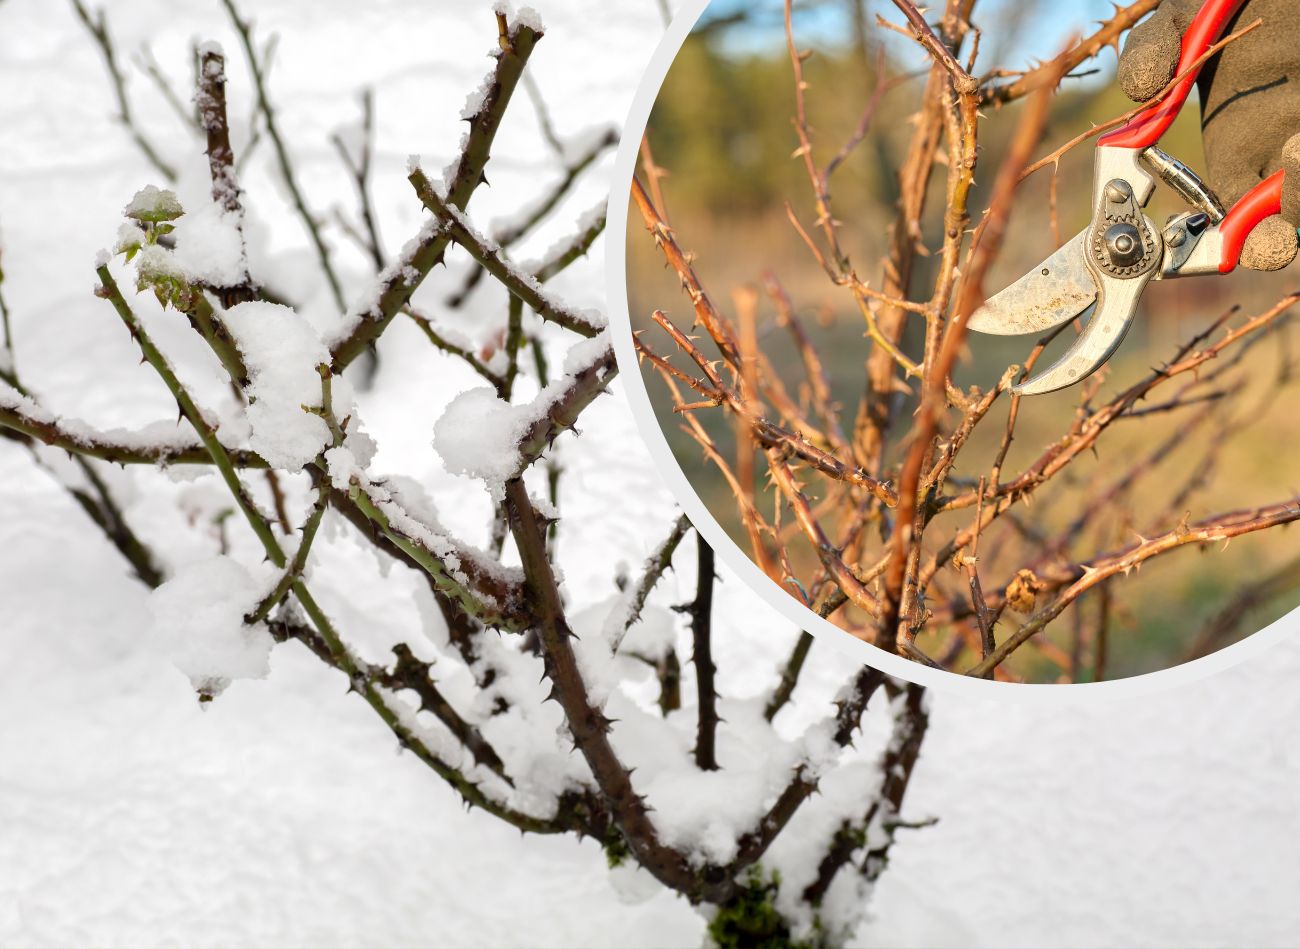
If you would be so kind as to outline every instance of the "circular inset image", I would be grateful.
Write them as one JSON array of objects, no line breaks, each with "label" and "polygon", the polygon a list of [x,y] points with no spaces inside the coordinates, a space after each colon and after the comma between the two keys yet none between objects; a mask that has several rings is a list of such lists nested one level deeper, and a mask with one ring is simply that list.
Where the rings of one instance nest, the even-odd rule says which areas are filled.
[{"label": "circular inset image", "polygon": [[1238,642],[1297,605],[1300,561],[1290,523],[1300,517],[1290,456],[1297,437],[1294,275],[1282,271],[1295,257],[1300,190],[1300,91],[1280,79],[1300,64],[1276,1],[1129,3],[950,3],[924,10],[910,3],[714,0],[685,39],[653,102],[629,191],[625,281],[636,356],[660,428],[697,498],[767,579],[800,605],[809,628],[826,619],[849,635],[922,665],[971,677],[1033,683],[1097,683],[1175,667]]}]

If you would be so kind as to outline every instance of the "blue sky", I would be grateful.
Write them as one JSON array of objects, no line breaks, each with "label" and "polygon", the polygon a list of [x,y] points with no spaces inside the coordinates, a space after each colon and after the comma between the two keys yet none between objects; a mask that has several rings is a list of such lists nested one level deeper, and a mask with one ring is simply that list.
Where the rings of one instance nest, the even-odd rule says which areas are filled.
[{"label": "blue sky", "polygon": [[[1022,69],[1033,60],[1047,58],[1058,52],[1071,34],[1091,32],[1097,21],[1106,18],[1114,8],[1107,0],[981,0],[976,9],[975,22],[985,30],[978,70],[988,70],[994,63],[1003,68]],[[761,51],[782,44],[784,39],[780,22],[781,0],[713,0],[704,18],[754,6],[769,8],[773,14],[728,30],[725,47],[739,53]],[[796,11],[795,25],[801,46],[837,42],[848,36],[848,23],[842,3],[824,2],[807,11]],[[915,46],[891,31],[872,31],[884,38],[894,52],[904,57],[916,56],[918,65],[922,60]],[[868,0],[871,16],[878,12],[895,22],[902,22],[902,16],[889,0]],[[997,37],[1006,37],[1006,30],[997,28],[1006,16],[1017,14],[1025,18],[1022,28],[1001,44]],[[942,5],[938,0],[930,5],[936,9]]]}]

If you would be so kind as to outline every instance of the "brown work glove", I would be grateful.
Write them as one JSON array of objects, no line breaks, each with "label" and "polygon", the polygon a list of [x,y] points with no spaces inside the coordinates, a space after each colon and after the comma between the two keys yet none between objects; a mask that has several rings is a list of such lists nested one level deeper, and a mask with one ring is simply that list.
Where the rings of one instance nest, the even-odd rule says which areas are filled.
[{"label": "brown work glove", "polygon": [[[1281,214],[1264,220],[1249,236],[1240,259],[1241,265],[1254,270],[1278,270],[1290,264],[1297,254],[1297,228],[1300,224],[1300,27],[1296,0],[1248,0],[1223,35],[1261,18],[1264,25],[1230,45],[1207,62],[1198,79],[1202,112],[1202,127],[1210,185],[1229,207],[1259,182],[1280,169],[1286,170]],[[1128,97],[1142,103],[1157,95],[1174,77],[1184,31],[1203,4],[1200,0],[1164,0],[1154,14],[1130,32],[1119,62],[1119,82]]]}]

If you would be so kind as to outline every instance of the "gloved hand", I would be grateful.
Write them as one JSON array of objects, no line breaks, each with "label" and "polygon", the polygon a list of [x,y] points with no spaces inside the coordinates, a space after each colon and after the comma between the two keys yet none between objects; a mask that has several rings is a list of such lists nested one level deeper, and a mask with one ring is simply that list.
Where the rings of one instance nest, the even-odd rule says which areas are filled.
[{"label": "gloved hand", "polygon": [[[1300,41],[1300,5],[1294,0],[1248,0],[1223,35],[1261,18],[1264,25],[1230,45],[1207,62],[1198,79],[1209,184],[1229,208],[1257,183],[1280,169],[1286,169],[1281,214],[1265,219],[1249,236],[1240,259],[1241,265],[1254,270],[1277,270],[1287,266],[1297,255],[1297,228],[1300,224]],[[1119,83],[1127,95],[1139,103],[1151,99],[1174,78],[1183,34],[1202,5],[1201,0],[1164,0],[1154,14],[1130,32],[1119,62]]]}]

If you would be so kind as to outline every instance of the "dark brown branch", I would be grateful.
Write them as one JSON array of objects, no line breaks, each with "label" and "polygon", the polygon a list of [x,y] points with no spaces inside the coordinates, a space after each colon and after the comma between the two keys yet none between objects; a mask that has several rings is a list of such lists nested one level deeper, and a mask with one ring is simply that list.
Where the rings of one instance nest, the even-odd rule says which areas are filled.
[{"label": "dark brown branch", "polygon": [[[542,34],[524,26],[517,26],[508,36],[508,49],[499,50],[480,109],[469,121],[470,129],[446,193],[446,204],[462,211],[483,179],[493,141],[527,61]],[[450,239],[440,231],[422,231],[408,251],[383,272],[374,302],[351,316],[353,323],[351,330],[332,347],[333,367],[337,373],[366,351],[380,336],[434,267],[442,262]]]},{"label": "dark brown branch", "polygon": [[538,630],[546,674],[553,685],[552,696],[563,710],[574,742],[589,766],[627,845],[643,868],[666,885],[695,901],[709,894],[697,870],[678,851],[662,843],[644,801],[633,786],[630,773],[620,761],[608,738],[613,726],[602,710],[591,703],[572,645],[572,638],[549,559],[544,528],[520,479],[506,484],[506,499],[510,523],[525,571],[530,600],[538,614]]},{"label": "dark brown branch", "polygon": [[[507,251],[534,230],[560,203],[572,190],[583,173],[606,151],[617,143],[617,133],[612,128],[593,141],[586,150],[564,166],[562,177],[542,198],[517,220],[492,232],[493,239],[503,253]],[[453,308],[461,306],[481,280],[484,274],[483,268],[473,268],[459,289],[447,299],[447,305]],[[534,274],[543,281],[549,278]]]},{"label": "dark brown branch", "polygon": [[[33,403],[7,404],[0,398],[0,427],[15,430],[53,447],[61,448],[73,454],[123,464],[169,465],[174,464],[213,464],[202,444],[188,441],[176,444],[151,444],[143,440],[90,431],[79,423],[73,430],[64,422],[36,409]],[[229,452],[232,464],[238,468],[267,468],[266,462],[251,451],[233,450]]]},{"label": "dark brown branch", "polygon": [[698,704],[696,744],[694,750],[695,764],[702,770],[718,770],[715,745],[718,717],[716,705],[717,697],[714,684],[716,668],[712,656],[712,628],[714,575],[714,552],[703,538],[697,534],[697,591],[694,600],[685,608],[690,618],[693,648],[692,661],[696,670]]},{"label": "dark brown branch", "polygon": [[549,295],[532,276],[519,271],[469,225],[461,213],[438,193],[421,170],[416,167],[408,177],[422,203],[438,220],[441,232],[468,252],[480,265],[507,289],[545,319],[586,337],[596,336],[604,328],[592,322],[588,317]]},{"label": "dark brown branch", "polygon": [[764,715],[769,722],[774,720],[776,716],[789,702],[796,687],[804,664],[813,644],[813,636],[806,632],[801,632],[791,653],[783,665],[779,682],[765,709]]},{"label": "dark brown branch", "polygon": [[675,522],[667,537],[651,554],[644,565],[642,574],[633,591],[620,622],[620,628],[610,646],[612,651],[616,651],[626,633],[639,619],[647,599],[666,571],[671,567],[675,552],[691,526],[686,516],[682,515]]},{"label": "dark brown branch", "polygon": [[575,374],[566,389],[552,397],[544,413],[524,432],[519,444],[520,463],[515,474],[520,475],[565,431],[573,428],[582,412],[592,401],[606,390],[618,373],[618,366],[612,350],[607,348],[592,364]]},{"label": "dark brown branch", "polygon": [[392,690],[410,689],[419,699],[421,709],[431,713],[448,729],[473,757],[476,763],[487,768],[513,787],[513,782],[506,773],[504,764],[495,750],[478,729],[463,718],[441,693],[432,677],[432,664],[418,660],[405,643],[400,643],[392,649],[397,661],[391,670],[385,670],[373,677],[376,683]]},{"label": "dark brown branch", "polygon": [[[205,46],[199,52],[199,83],[195,99],[201,126],[206,136],[212,199],[228,215],[233,217],[240,232],[241,246],[243,242],[243,219],[242,192],[238,183],[233,151],[230,141],[225,90],[224,56],[212,46]],[[235,286],[214,288],[226,308],[255,299],[257,292],[248,275],[248,268],[244,261],[242,278]]]},{"label": "dark brown branch", "polygon": [[[903,687],[903,699],[895,715],[890,742],[881,760],[882,786],[860,820],[846,823],[837,831],[826,854],[819,865],[816,879],[803,891],[803,898],[813,906],[820,906],[836,875],[852,858],[854,853],[865,848],[866,852],[861,869],[866,879],[874,881],[885,868],[897,828],[902,825],[897,816],[916,765],[929,722],[925,690],[913,683]],[[884,834],[883,841],[868,840],[868,830],[879,816],[884,816],[879,822]]]}]

